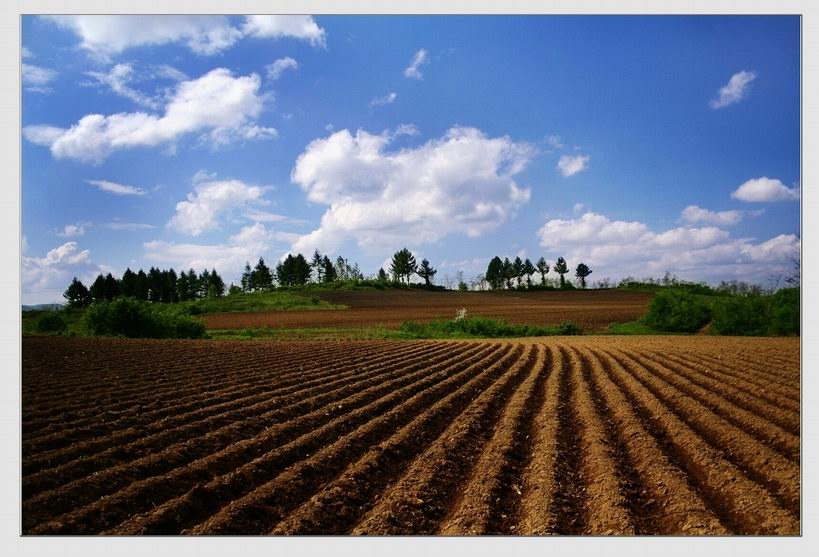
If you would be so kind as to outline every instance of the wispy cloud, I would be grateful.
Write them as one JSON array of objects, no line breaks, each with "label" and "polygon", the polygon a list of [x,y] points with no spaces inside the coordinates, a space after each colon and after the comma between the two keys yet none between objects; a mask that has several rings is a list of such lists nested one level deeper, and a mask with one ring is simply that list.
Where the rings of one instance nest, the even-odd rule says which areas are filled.
[{"label": "wispy cloud", "polygon": [[397,98],[397,93],[391,92],[386,95],[382,97],[373,98],[370,103],[371,106],[382,106],[393,103]]},{"label": "wispy cloud", "polygon": [[105,192],[116,195],[127,196],[140,196],[145,195],[146,192],[142,189],[137,187],[117,183],[105,180],[84,180],[88,183],[96,187]]},{"label": "wispy cloud", "polygon": [[564,155],[560,157],[557,166],[557,170],[565,177],[572,176],[582,171],[586,168],[587,164],[590,159],[590,156],[584,155],[578,155],[574,156],[568,155]]},{"label": "wispy cloud", "polygon": [[267,75],[269,79],[275,81],[281,76],[283,72],[289,69],[294,70],[298,69],[299,66],[297,61],[289,56],[275,60],[273,63],[266,66]]},{"label": "wispy cloud", "polygon": [[404,71],[404,76],[410,78],[419,79],[419,80],[423,79],[423,75],[419,68],[428,62],[428,50],[422,48],[416,52],[408,67]]},{"label": "wispy cloud", "polygon": [[57,77],[58,72],[54,70],[30,64],[22,63],[22,81],[24,86],[27,91],[44,93],[48,93],[52,92],[51,88],[47,85]]},{"label": "wispy cloud", "polygon": [[738,102],[747,96],[748,90],[751,82],[757,78],[757,73],[752,71],[740,71],[732,76],[727,84],[719,89],[717,97],[709,102],[711,109],[719,109]]}]

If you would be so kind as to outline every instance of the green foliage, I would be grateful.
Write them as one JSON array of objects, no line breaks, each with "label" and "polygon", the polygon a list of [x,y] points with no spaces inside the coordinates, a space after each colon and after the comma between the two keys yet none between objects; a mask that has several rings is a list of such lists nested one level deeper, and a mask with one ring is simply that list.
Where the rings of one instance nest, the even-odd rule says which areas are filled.
[{"label": "green foliage", "polygon": [[567,321],[556,327],[550,327],[510,324],[507,321],[480,316],[469,316],[450,320],[438,320],[422,323],[407,321],[402,324],[399,331],[406,338],[479,338],[520,337],[566,335],[580,335],[581,329],[571,322]]},{"label": "green foliage", "polygon": [[710,315],[709,307],[700,299],[682,290],[665,290],[658,293],[652,301],[646,314],[642,320],[643,324],[660,331],[671,332],[695,332],[708,322]]},{"label": "green foliage", "polygon": [[59,311],[45,311],[36,317],[34,324],[34,331],[41,333],[64,333],[67,327],[67,322],[62,316]]},{"label": "green foliage", "polygon": [[577,265],[576,270],[575,276],[580,280],[581,288],[586,288],[586,279],[593,271],[585,264],[581,262]]},{"label": "green foliage", "polygon": [[97,336],[123,336],[129,338],[201,338],[205,336],[205,328],[203,323],[193,318],[177,307],[154,304],[132,298],[119,298],[114,300],[96,303],[87,309],[84,318],[85,327],[90,334]]},{"label": "green foliage", "polygon": [[418,275],[425,280],[425,285],[430,286],[432,279],[437,272],[437,270],[431,267],[430,263],[425,257],[421,262],[421,263],[417,271]]},{"label": "green foliage", "polygon": [[560,287],[563,288],[566,286],[564,275],[569,272],[567,264],[563,257],[559,257],[554,265],[553,270],[560,275]]},{"label": "green foliage", "polygon": [[394,253],[390,266],[390,270],[394,278],[399,281],[403,279],[408,285],[411,276],[416,273],[417,269],[416,259],[408,249],[405,247]]},{"label": "green foliage", "polygon": [[276,266],[276,274],[280,285],[285,286],[293,286],[306,284],[309,280],[311,273],[311,269],[309,264],[302,254],[298,253],[295,257],[291,253],[281,262]]},{"label": "green foliage", "polygon": [[502,260],[497,255],[490,260],[485,276],[489,284],[491,289],[496,290],[503,287],[504,279],[504,265]]},{"label": "green foliage", "polygon": [[63,294],[63,297],[66,299],[68,307],[77,308],[86,307],[91,301],[91,296],[87,287],[74,276],[72,282]]},{"label": "green foliage", "polygon": [[756,295],[723,297],[715,304],[713,326],[717,333],[727,335],[758,336],[771,335],[798,335],[800,331],[800,288],[788,288],[777,291],[774,295]]}]

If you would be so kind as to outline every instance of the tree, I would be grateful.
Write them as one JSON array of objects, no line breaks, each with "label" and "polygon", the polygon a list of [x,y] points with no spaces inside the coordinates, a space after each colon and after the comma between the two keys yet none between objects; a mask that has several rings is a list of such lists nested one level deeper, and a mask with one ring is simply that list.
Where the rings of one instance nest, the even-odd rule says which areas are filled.
[{"label": "tree", "polygon": [[380,268],[377,274],[377,281],[381,283],[385,283],[389,282],[389,277],[388,275],[383,268]]},{"label": "tree", "polygon": [[581,262],[576,266],[576,272],[575,276],[579,279],[581,284],[581,288],[586,288],[586,278],[593,272],[588,266]]},{"label": "tree", "polygon": [[177,289],[178,299],[181,301],[186,301],[192,299],[191,289],[189,283],[187,273],[181,270],[179,277],[177,279]]},{"label": "tree", "polygon": [[135,293],[135,297],[140,300],[147,300],[149,295],[149,283],[148,278],[145,272],[141,268],[137,274],[136,278]]},{"label": "tree", "polygon": [[251,288],[254,290],[268,290],[272,288],[273,284],[273,277],[270,268],[265,264],[264,260],[261,256],[251,274]]},{"label": "tree", "polygon": [[231,283],[228,289],[228,295],[231,296],[239,294],[243,292],[243,290],[241,287]]},{"label": "tree", "polygon": [[536,267],[537,271],[541,274],[541,285],[545,286],[545,276],[549,271],[549,265],[544,257],[540,257],[536,263]]},{"label": "tree", "polygon": [[137,275],[130,270],[130,268],[126,268],[126,269],[122,276],[120,283],[120,292],[122,296],[129,297],[136,297]]},{"label": "tree", "polygon": [[179,298],[177,288],[177,281],[178,279],[176,273],[172,267],[170,270],[162,272],[163,276],[162,303],[175,303],[179,301]]},{"label": "tree", "polygon": [[208,295],[209,287],[211,283],[211,275],[209,270],[205,269],[200,274],[197,280],[197,287],[198,297],[202,298],[206,298]]},{"label": "tree", "polygon": [[332,262],[326,254],[323,258],[322,264],[324,276],[324,282],[329,283],[339,280],[334,266]]},{"label": "tree", "polygon": [[432,268],[428,260],[425,257],[421,262],[420,266],[418,267],[417,274],[425,280],[425,286],[431,286],[431,280],[437,272],[437,269]]},{"label": "tree", "polygon": [[252,287],[252,270],[248,262],[246,262],[241,278],[241,289],[245,292],[251,291]]},{"label": "tree", "polygon": [[105,276],[104,283],[104,296],[106,300],[110,301],[116,299],[120,294],[119,282],[110,272]]},{"label": "tree", "polygon": [[527,286],[530,287],[532,286],[532,275],[536,272],[536,268],[528,258],[524,262],[523,266],[524,272],[527,277]]},{"label": "tree", "polygon": [[63,296],[67,301],[68,307],[75,308],[80,308],[85,307],[90,304],[92,298],[88,288],[80,281],[75,276],[68,288],[64,291]]},{"label": "tree", "polygon": [[222,278],[218,274],[214,267],[210,274],[210,281],[208,286],[207,295],[210,298],[216,297],[220,297],[224,296],[225,292],[225,284]]},{"label": "tree", "polygon": [[306,284],[309,280],[311,271],[310,266],[302,254],[295,255],[289,254],[286,258],[277,265],[276,270],[279,284],[283,286],[293,286]]},{"label": "tree", "polygon": [[90,295],[94,302],[100,302],[105,300],[105,277],[101,274],[99,274],[94,281],[89,289]]},{"label": "tree", "polygon": [[415,258],[409,250],[405,247],[393,254],[393,258],[390,267],[392,273],[396,280],[406,279],[406,283],[409,284],[410,278],[417,270],[417,264]]},{"label": "tree", "polygon": [[520,287],[523,275],[525,274],[524,269],[524,264],[521,258],[517,256],[512,264],[513,272],[513,276],[517,282],[517,286]]},{"label": "tree", "polygon": [[514,268],[512,263],[507,256],[507,258],[504,258],[502,275],[506,285],[507,290],[512,288],[511,280],[514,276]]},{"label": "tree", "polygon": [[485,276],[486,280],[489,284],[491,289],[495,290],[503,287],[504,278],[503,273],[504,268],[502,260],[497,255],[490,260]]},{"label": "tree", "polygon": [[323,271],[323,259],[318,249],[317,248],[314,252],[311,262],[311,268],[315,271],[316,275],[316,283],[322,283],[324,274]]},{"label": "tree", "polygon": [[566,261],[563,257],[559,257],[556,262],[554,266],[554,271],[560,275],[560,287],[564,289],[565,283],[564,275],[569,272]]},{"label": "tree", "polygon": [[154,302],[160,302],[162,298],[162,292],[164,281],[161,271],[157,268],[151,267],[148,273],[148,288],[149,286],[148,297],[149,301]]},{"label": "tree", "polygon": [[199,284],[199,280],[198,276],[193,268],[190,268],[187,273],[187,279],[189,291],[189,299],[196,299],[200,297]]}]

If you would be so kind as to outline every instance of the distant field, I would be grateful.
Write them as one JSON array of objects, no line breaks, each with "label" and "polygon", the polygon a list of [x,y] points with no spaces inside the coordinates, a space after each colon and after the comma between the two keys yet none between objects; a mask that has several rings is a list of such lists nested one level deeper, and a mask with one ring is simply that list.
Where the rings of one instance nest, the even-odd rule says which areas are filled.
[{"label": "distant field", "polygon": [[800,413],[799,340],[778,338],[581,336],[517,341],[370,341],[280,342],[182,341],[28,337],[22,340],[22,521],[24,534],[483,534],[800,534]]},{"label": "distant field", "polygon": [[641,317],[646,311],[653,294],[618,290],[590,290],[523,292],[446,292],[389,289],[382,291],[374,290],[314,292],[325,302],[349,306],[347,310],[271,311],[208,314],[204,318],[208,329],[240,329],[258,327],[285,328],[349,328],[375,326],[398,327],[406,320],[425,321],[436,319],[452,319],[460,308],[466,308],[470,314],[502,319],[511,323],[541,325],[556,325],[567,320],[574,322],[587,332],[604,330],[610,323],[632,321]]}]

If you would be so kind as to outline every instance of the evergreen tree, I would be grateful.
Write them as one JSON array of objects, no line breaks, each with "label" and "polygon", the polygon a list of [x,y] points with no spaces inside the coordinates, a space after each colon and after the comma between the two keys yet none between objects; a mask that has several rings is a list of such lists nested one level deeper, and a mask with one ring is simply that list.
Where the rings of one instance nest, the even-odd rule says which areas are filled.
[{"label": "evergreen tree", "polygon": [[517,282],[517,286],[520,287],[521,285],[522,278],[524,274],[524,264],[521,258],[517,256],[512,264],[513,268],[513,275]]},{"label": "evergreen tree", "polygon": [[197,286],[198,296],[202,298],[208,297],[209,288],[211,283],[211,275],[209,270],[205,269],[200,274],[197,281]]},{"label": "evergreen tree", "polygon": [[124,272],[120,282],[120,287],[121,295],[127,297],[136,297],[137,283],[137,275],[130,270],[130,268],[126,268],[125,272]]},{"label": "evergreen tree", "polygon": [[177,279],[177,293],[179,301],[187,301],[192,299],[187,273],[185,271],[181,271]]},{"label": "evergreen tree", "polygon": [[530,287],[532,286],[532,275],[536,272],[536,268],[528,258],[523,262],[523,268],[524,272],[527,277],[527,286]]},{"label": "evergreen tree", "polygon": [[331,283],[337,281],[338,279],[335,268],[332,262],[327,255],[325,255],[322,262],[324,282]]},{"label": "evergreen tree", "polygon": [[560,287],[563,288],[565,287],[565,282],[564,275],[569,272],[567,264],[563,257],[559,257],[556,262],[554,266],[554,271],[560,275]]},{"label": "evergreen tree", "polygon": [[576,272],[575,276],[579,279],[581,284],[581,288],[586,288],[586,278],[593,272],[588,266],[583,263],[579,263],[576,268]]},{"label": "evergreen tree", "polygon": [[491,289],[495,290],[503,287],[504,279],[504,267],[503,262],[497,255],[490,260],[485,276],[486,280],[489,284]]},{"label": "evergreen tree", "polygon": [[406,283],[409,284],[410,278],[417,270],[417,264],[415,258],[409,250],[405,247],[393,254],[393,258],[390,267],[392,273],[396,280],[406,279]]},{"label": "evergreen tree", "polygon": [[323,258],[317,248],[314,252],[311,262],[311,268],[315,271],[316,275],[316,283],[323,283],[324,272],[323,263]]},{"label": "evergreen tree", "polygon": [[92,298],[88,288],[80,281],[75,276],[68,288],[64,291],[63,296],[67,302],[67,306],[71,308],[80,308],[85,307],[90,304]]},{"label": "evergreen tree", "polygon": [[231,296],[235,295],[240,294],[244,291],[241,287],[231,283],[228,289],[228,295]]},{"label": "evergreen tree", "polygon": [[110,301],[120,296],[119,282],[110,272],[105,276],[104,283],[104,296],[106,300]]},{"label": "evergreen tree", "polygon": [[179,298],[177,288],[177,276],[175,271],[172,267],[169,271],[163,271],[163,281],[162,302],[167,303],[175,303],[179,301]]},{"label": "evergreen tree", "polygon": [[511,280],[514,278],[514,268],[512,263],[508,258],[504,258],[502,270],[502,275],[506,285],[507,290],[512,288]]},{"label": "evergreen tree", "polygon": [[246,262],[241,278],[241,289],[245,292],[250,292],[252,289],[252,270],[248,262]]},{"label": "evergreen tree", "polygon": [[147,275],[141,268],[137,274],[136,278],[135,293],[135,297],[140,300],[148,300],[149,294],[149,281]]},{"label": "evergreen tree", "polygon": [[545,276],[549,271],[549,265],[544,257],[540,257],[536,264],[537,271],[541,274],[541,285],[545,285]]},{"label": "evergreen tree", "polygon": [[189,299],[196,299],[200,297],[199,290],[199,279],[197,274],[193,268],[190,268],[187,273],[187,279],[189,291]]},{"label": "evergreen tree", "polygon": [[417,274],[425,280],[425,286],[431,286],[431,280],[437,272],[437,270],[431,267],[429,262],[425,257],[421,262],[420,266],[418,267]]},{"label": "evergreen tree", "polygon": [[264,260],[261,256],[251,275],[251,286],[253,290],[270,290],[273,286],[273,276],[269,267],[265,264]]},{"label": "evergreen tree", "polygon": [[309,264],[302,254],[298,253],[295,257],[291,253],[281,262],[276,267],[279,283],[283,286],[294,286],[306,284],[309,280],[311,271]]},{"label": "evergreen tree", "polygon": [[210,279],[210,284],[208,290],[208,297],[220,297],[224,296],[226,287],[224,281],[214,268],[211,270]]},{"label": "evergreen tree", "polygon": [[94,282],[91,286],[89,290],[91,297],[94,302],[100,302],[105,300],[105,277],[100,273],[96,278]]},{"label": "evergreen tree", "polygon": [[386,283],[389,282],[389,277],[388,275],[383,268],[380,268],[378,272],[377,277],[378,282],[382,283]]},{"label": "evergreen tree", "polygon": [[160,302],[162,298],[162,292],[164,284],[162,273],[158,268],[150,267],[148,274],[148,282],[149,288],[148,299],[152,302]]}]

